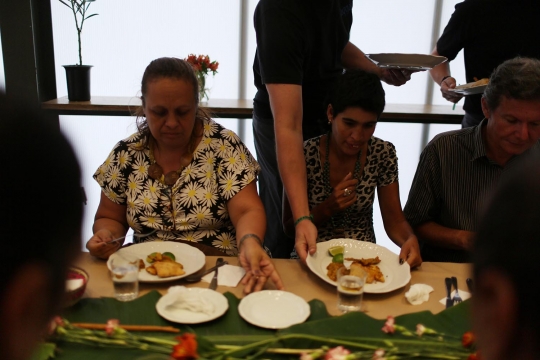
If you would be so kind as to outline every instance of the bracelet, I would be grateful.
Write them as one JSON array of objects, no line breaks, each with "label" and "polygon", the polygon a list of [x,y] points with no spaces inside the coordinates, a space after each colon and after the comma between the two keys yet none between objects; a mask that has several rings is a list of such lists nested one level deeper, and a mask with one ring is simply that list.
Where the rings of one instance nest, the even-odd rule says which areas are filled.
[{"label": "bracelet", "polygon": [[257,235],[252,233],[247,233],[249,234],[246,234],[239,240],[238,245],[238,250],[240,249],[244,241],[248,238],[253,237],[251,238],[256,238],[261,246],[263,246],[263,242],[262,241]]},{"label": "bracelet", "polygon": [[441,81],[440,84],[441,86],[445,79],[452,77],[449,75],[445,76],[444,76]]},{"label": "bracelet", "polygon": [[313,222],[314,217],[313,214],[309,214],[311,215],[299,217],[294,223],[295,228],[298,224],[299,223],[304,220],[309,220]]}]

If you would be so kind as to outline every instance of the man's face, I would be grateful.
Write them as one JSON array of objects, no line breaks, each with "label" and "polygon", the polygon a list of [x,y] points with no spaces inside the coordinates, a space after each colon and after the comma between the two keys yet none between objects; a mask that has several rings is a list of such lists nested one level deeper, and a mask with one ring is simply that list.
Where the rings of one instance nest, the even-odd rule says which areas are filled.
[{"label": "man's face", "polygon": [[501,101],[498,107],[492,111],[487,108],[487,104],[484,98],[482,98],[482,108],[485,116],[489,119],[486,130],[488,147],[500,155],[504,155],[510,157],[521,154],[534,145],[540,138],[540,101],[525,101],[502,97]]}]

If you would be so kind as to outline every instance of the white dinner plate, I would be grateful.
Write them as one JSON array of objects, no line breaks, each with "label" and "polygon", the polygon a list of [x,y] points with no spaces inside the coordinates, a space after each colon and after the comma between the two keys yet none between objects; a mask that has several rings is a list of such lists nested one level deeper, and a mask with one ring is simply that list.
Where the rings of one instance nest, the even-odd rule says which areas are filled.
[{"label": "white dinner plate", "polygon": [[156,275],[152,275],[143,269],[139,271],[139,282],[166,282],[180,279],[196,272],[202,268],[205,264],[205,256],[203,252],[196,248],[186,244],[169,241],[152,241],[133,245],[120,249],[109,257],[107,264],[108,268],[111,269],[110,263],[114,258],[123,254],[128,254],[144,260],[146,267],[150,265],[146,260],[147,256],[154,252],[170,252],[174,254],[177,262],[181,263],[184,268],[185,274],[178,276],[164,278],[160,278]]},{"label": "white dinner plate", "polygon": [[292,293],[278,290],[265,290],[258,292],[252,293],[243,298],[238,307],[239,314],[243,319],[252,324],[260,327],[272,329],[280,329],[304,322],[310,316],[310,308],[307,302],[302,298]]},{"label": "white dinner plate", "polygon": [[308,255],[306,262],[311,271],[330,284],[335,286],[338,284],[328,277],[326,268],[332,261],[332,256],[329,255],[328,248],[335,246],[344,246],[345,250],[344,254],[344,258],[373,258],[378,256],[381,261],[378,265],[385,278],[385,283],[377,282],[365,285],[364,293],[386,293],[400,288],[408,284],[411,278],[410,271],[410,267],[408,263],[399,264],[399,256],[384,247],[373,243],[350,239],[335,239],[324,242],[317,243],[317,252],[313,255]]},{"label": "white dinner plate", "polygon": [[223,315],[229,307],[227,298],[219,292],[204,288],[187,288],[184,290],[202,297],[207,301],[213,304],[214,310],[212,313],[208,314],[201,312],[195,312],[184,309],[175,309],[174,307],[166,306],[178,293],[167,293],[160,298],[156,304],[156,309],[159,315],[172,322],[184,324],[196,324],[213,320]]},{"label": "white dinner plate", "polygon": [[453,89],[449,89],[447,90],[451,91],[464,95],[464,96],[478,94],[482,94],[486,88],[488,84],[473,86],[468,85],[470,84],[465,84],[463,85],[457,86]]},{"label": "white dinner plate", "polygon": [[438,65],[447,61],[447,57],[422,54],[385,53],[381,53],[379,54],[365,54],[365,56],[379,67],[384,68],[389,68],[413,70],[429,70]]}]

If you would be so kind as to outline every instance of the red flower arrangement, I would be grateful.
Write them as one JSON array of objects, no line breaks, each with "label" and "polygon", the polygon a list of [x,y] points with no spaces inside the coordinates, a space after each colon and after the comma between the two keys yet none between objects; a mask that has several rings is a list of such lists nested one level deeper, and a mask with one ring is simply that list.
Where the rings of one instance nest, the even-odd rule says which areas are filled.
[{"label": "red flower arrangement", "polygon": [[190,54],[184,60],[191,64],[196,74],[199,84],[199,96],[200,100],[208,99],[206,84],[206,77],[211,71],[213,76],[217,73],[219,62],[215,61],[210,61],[209,55],[198,55]]}]

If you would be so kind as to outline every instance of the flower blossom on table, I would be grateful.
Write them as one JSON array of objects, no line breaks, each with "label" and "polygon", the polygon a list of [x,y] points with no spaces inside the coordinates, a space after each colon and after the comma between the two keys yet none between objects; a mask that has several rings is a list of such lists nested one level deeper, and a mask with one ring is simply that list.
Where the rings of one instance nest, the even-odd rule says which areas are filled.
[{"label": "flower blossom on table", "polygon": [[196,72],[201,74],[206,75],[211,71],[213,75],[215,75],[219,66],[219,62],[215,61],[210,61],[210,57],[207,55],[198,55],[190,54],[184,60],[191,64],[193,68]]},{"label": "flower blossom on table", "polygon": [[379,349],[374,352],[372,360],[385,360],[386,358],[384,357],[386,352],[385,351],[384,349]]},{"label": "flower blossom on table", "polygon": [[197,343],[195,334],[191,333],[186,333],[182,335],[175,338],[180,342],[173,347],[173,351],[171,355],[175,360],[189,360],[196,359],[200,356],[197,353]]},{"label": "flower blossom on table", "polygon": [[430,328],[426,328],[423,324],[417,324],[416,329],[416,334],[420,337],[424,334],[430,334],[434,335],[438,334],[436,331]]},{"label": "flower blossom on table", "polygon": [[330,349],[326,354],[324,358],[326,360],[346,360],[348,359],[347,354],[348,356],[351,352],[347,349],[342,346],[337,346],[337,347]]},{"label": "flower blossom on table", "polygon": [[462,345],[466,348],[468,348],[472,346],[475,342],[475,337],[473,333],[469,331],[469,332],[464,333],[462,337]]},{"label": "flower blossom on table", "polygon": [[386,333],[393,334],[395,331],[395,320],[393,316],[388,316],[386,321],[382,329],[382,331]]}]

